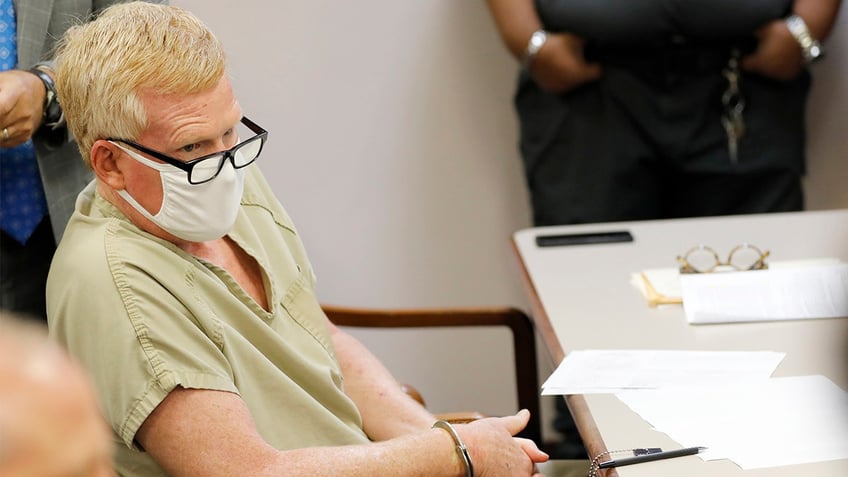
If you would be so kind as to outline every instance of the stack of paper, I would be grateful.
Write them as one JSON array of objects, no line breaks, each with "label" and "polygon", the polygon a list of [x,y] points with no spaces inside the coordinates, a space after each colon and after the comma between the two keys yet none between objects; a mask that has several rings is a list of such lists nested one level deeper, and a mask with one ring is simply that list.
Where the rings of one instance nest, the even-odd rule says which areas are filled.
[{"label": "stack of paper", "polygon": [[848,265],[834,258],[821,258],[802,260],[772,262],[767,270],[689,274],[680,274],[676,268],[648,269],[632,274],[631,281],[643,294],[650,306],[683,304],[687,321],[693,324],[702,324],[848,317]]},{"label": "stack of paper", "polygon": [[848,317],[848,263],[810,267],[789,268],[729,273],[714,273],[681,275],[680,279],[684,308],[688,322],[693,324],[823,318]]},{"label": "stack of paper", "polygon": [[657,429],[684,446],[706,446],[708,450],[698,455],[705,460],[729,459],[744,469],[752,469],[842,459],[848,459],[848,394],[824,376],[799,376],[744,382],[676,387],[618,393],[617,397]]},{"label": "stack of paper", "polygon": [[[848,458],[848,394],[824,376],[808,376],[777,378],[770,377],[783,358],[785,353],[769,352],[643,350],[583,350],[570,352],[543,385],[543,395],[565,394],[613,393],[657,430],[666,434],[684,447],[708,447],[707,451],[698,455],[705,460],[730,459],[745,470]],[[651,447],[652,443],[639,442],[633,447]]]}]

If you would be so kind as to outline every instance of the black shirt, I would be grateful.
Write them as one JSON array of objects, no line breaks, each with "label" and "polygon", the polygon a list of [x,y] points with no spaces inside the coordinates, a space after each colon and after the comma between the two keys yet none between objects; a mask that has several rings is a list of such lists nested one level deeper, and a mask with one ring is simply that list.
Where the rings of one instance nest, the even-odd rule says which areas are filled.
[{"label": "black shirt", "polygon": [[645,42],[643,46],[667,43],[671,38],[683,39],[697,43],[706,41],[725,40],[749,36],[758,27],[772,20],[786,16],[791,10],[792,0],[536,0],[536,7],[545,28],[551,31],[568,31],[600,45],[631,45],[635,41]]}]

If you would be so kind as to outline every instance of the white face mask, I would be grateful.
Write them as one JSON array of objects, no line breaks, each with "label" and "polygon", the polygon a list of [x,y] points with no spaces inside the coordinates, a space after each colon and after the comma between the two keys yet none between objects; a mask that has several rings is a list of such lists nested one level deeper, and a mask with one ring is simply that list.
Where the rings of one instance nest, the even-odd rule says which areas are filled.
[{"label": "white face mask", "polygon": [[221,238],[232,229],[238,213],[244,185],[244,169],[235,169],[231,161],[227,160],[218,175],[210,181],[200,184],[189,184],[186,172],[169,164],[155,162],[115,142],[112,142],[137,161],[159,172],[162,184],[163,197],[160,209],[154,216],[142,206],[124,189],[116,192],[136,210],[159,227],[178,238],[192,242],[202,242]]}]

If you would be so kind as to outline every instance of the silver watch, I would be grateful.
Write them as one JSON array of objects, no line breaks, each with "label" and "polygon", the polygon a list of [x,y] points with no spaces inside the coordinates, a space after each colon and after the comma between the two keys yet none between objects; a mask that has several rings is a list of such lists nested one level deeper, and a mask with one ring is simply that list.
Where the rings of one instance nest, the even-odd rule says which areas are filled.
[{"label": "silver watch", "polygon": [[535,57],[547,40],[548,34],[544,29],[539,29],[533,33],[529,41],[522,58],[522,67],[527,70]]},{"label": "silver watch", "polygon": [[786,24],[790,32],[796,40],[801,48],[805,64],[809,65],[822,57],[824,52],[819,41],[813,38],[805,21],[799,16],[795,14],[791,14],[786,19]]}]

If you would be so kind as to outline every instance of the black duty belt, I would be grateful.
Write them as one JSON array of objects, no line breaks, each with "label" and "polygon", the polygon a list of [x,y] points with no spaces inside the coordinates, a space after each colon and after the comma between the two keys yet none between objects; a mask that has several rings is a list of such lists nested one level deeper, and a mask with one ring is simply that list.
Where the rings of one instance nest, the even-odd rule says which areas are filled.
[{"label": "black duty belt", "polygon": [[692,75],[721,72],[726,67],[734,49],[744,54],[753,50],[756,44],[753,37],[734,41],[720,41],[713,43],[677,40],[651,46],[609,45],[587,44],[585,54],[587,61],[628,69],[643,76]]}]

